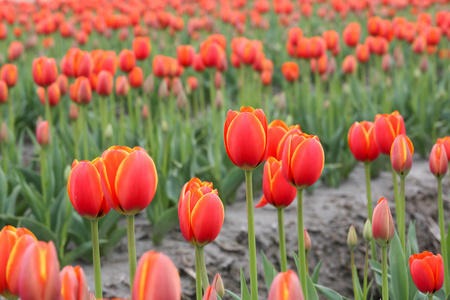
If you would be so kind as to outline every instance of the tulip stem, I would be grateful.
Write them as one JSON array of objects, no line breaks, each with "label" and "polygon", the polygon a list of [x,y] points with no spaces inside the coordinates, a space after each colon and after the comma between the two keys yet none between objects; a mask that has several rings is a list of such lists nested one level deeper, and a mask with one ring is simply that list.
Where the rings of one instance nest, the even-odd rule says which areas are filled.
[{"label": "tulip stem", "polygon": [[388,280],[387,261],[387,246],[382,246],[382,300],[387,300],[389,299]]},{"label": "tulip stem", "polygon": [[278,217],[278,221],[279,241],[280,258],[281,266],[281,272],[286,272],[287,270],[287,266],[286,249],[285,240],[284,219],[284,208],[277,208]]},{"label": "tulip stem", "polygon": [[[47,147],[48,146],[45,145],[41,146],[40,156],[41,168],[41,179],[42,195],[42,199],[44,207],[49,207],[48,194],[48,170],[47,151]],[[49,210],[44,209],[44,218],[45,224],[49,229],[50,227],[50,214]]]},{"label": "tulip stem", "polygon": [[136,266],[137,262],[136,257],[135,234],[134,230],[135,228],[134,219],[135,215],[128,215],[126,216],[127,222],[127,227],[128,247],[129,261],[130,283],[130,287],[133,287],[134,278],[136,270]]},{"label": "tulip stem", "polygon": [[405,221],[405,177],[407,176],[400,176],[400,201],[399,199],[400,208],[397,212],[400,218],[399,219],[400,222],[398,224],[399,236],[403,251],[403,253],[407,253],[405,251]]},{"label": "tulip stem", "polygon": [[121,145],[125,145],[125,126],[126,128],[125,119],[125,115],[126,103],[124,98],[120,98],[119,101],[119,124],[120,122],[119,131],[119,144]]},{"label": "tulip stem", "polygon": [[354,257],[354,253],[353,249],[350,249],[351,261],[351,266],[352,280],[353,284],[354,298],[355,300],[359,300],[359,299],[356,286],[357,276],[355,266]]},{"label": "tulip stem", "polygon": [[250,274],[251,296],[251,300],[258,300],[258,288],[257,275],[256,252],[255,230],[254,223],[253,201],[252,170],[245,170],[246,190],[247,213],[248,223],[248,236],[249,252]]},{"label": "tulip stem", "polygon": [[438,210],[439,220],[440,234],[441,252],[443,257],[444,267],[444,289],[446,297],[450,294],[450,283],[449,272],[448,259],[449,259],[448,255],[445,235],[446,235],[445,223],[444,218],[444,211],[442,195],[442,178],[438,178]]},{"label": "tulip stem", "polygon": [[8,103],[8,110],[9,124],[10,130],[13,136],[15,137],[15,123],[14,106],[13,99],[15,99],[14,96],[14,92],[13,94],[14,89],[12,87],[11,91],[11,95],[9,101],[7,101]]},{"label": "tulip stem", "polygon": [[202,283],[200,265],[198,251],[198,247],[195,247],[195,255],[196,273],[196,299],[198,300],[202,300]]},{"label": "tulip stem", "polygon": [[[369,162],[366,162],[365,165],[366,186],[367,206],[367,212],[370,222],[372,222],[373,208],[372,206],[371,187],[370,164]],[[371,251],[372,259],[376,261],[377,259],[377,255],[375,241],[373,238],[370,243],[371,247]]]},{"label": "tulip stem", "polygon": [[[368,272],[368,264],[369,258],[368,260],[369,254],[369,243],[366,243],[365,260],[364,276],[363,281],[363,300],[366,300],[368,291],[367,290]],[[374,239],[371,239],[371,243],[373,240]]]},{"label": "tulip stem", "polygon": [[430,293],[429,292],[427,296],[428,300],[433,300],[433,298],[434,294]]},{"label": "tulip stem", "polygon": [[398,188],[398,184],[397,175],[393,168],[392,170],[393,184],[394,190],[395,202],[396,214],[397,226],[401,226],[399,225],[401,222],[401,214],[399,213],[401,209],[400,204],[400,200]]},{"label": "tulip stem", "polygon": [[87,114],[87,110],[86,105],[81,105],[80,108],[80,117],[79,121],[81,124],[83,139],[83,155],[85,160],[89,160],[88,140],[88,133]]},{"label": "tulip stem", "polygon": [[205,293],[207,288],[209,284],[209,283],[206,266],[204,256],[204,247],[202,246],[196,246],[196,250],[198,258],[198,262],[200,271],[201,280],[203,288],[203,290]]},{"label": "tulip stem", "polygon": [[299,264],[300,272],[299,276],[300,278],[301,284],[305,298],[307,300],[307,294],[308,296],[307,288],[307,284],[306,278],[307,274],[306,267],[306,263],[305,242],[304,237],[303,214],[303,189],[299,188],[297,195],[298,199],[297,208],[297,215],[298,237]]},{"label": "tulip stem", "polygon": [[96,219],[91,221],[92,242],[93,254],[94,273],[95,279],[95,296],[98,300],[103,298],[102,287],[101,277],[100,254],[99,244],[98,225],[98,220]]}]

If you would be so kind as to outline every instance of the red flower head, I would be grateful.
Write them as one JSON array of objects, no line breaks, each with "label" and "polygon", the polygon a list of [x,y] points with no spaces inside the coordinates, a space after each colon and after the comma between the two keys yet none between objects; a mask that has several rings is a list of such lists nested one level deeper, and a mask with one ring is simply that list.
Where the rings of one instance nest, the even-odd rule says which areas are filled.
[{"label": "red flower head", "polygon": [[369,162],[375,160],[379,156],[380,152],[377,145],[375,137],[374,128],[374,122],[363,121],[361,122],[355,122],[351,127],[348,133],[348,139],[349,147],[352,153],[356,160],[365,162]]},{"label": "red flower head", "polygon": [[418,290],[425,294],[433,294],[442,288],[444,280],[444,267],[443,260],[440,254],[434,255],[426,250],[425,252],[414,254],[409,258],[409,264],[412,278]]},{"label": "red flower head", "polygon": [[374,127],[376,140],[381,153],[386,155],[390,155],[392,145],[396,137],[401,134],[406,134],[403,118],[398,111],[394,111],[393,113],[389,114],[376,114],[375,119]]}]

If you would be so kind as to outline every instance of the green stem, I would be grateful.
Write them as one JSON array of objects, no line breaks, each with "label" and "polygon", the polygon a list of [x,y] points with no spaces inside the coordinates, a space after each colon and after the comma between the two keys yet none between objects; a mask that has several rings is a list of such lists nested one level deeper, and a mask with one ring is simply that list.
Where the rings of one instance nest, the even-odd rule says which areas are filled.
[{"label": "green stem", "polygon": [[[6,102],[8,102],[8,106],[9,112],[8,110],[9,123],[9,127],[11,132],[15,137],[15,119],[14,110],[13,95],[11,95],[9,101]],[[13,90],[12,88],[11,91]]]},{"label": "green stem", "polygon": [[[371,195],[371,184],[370,167],[370,163],[366,161],[365,166],[366,185],[367,203],[367,212],[369,220],[372,222],[373,209]],[[372,239],[370,245],[371,243],[371,252],[372,258],[373,260],[377,260],[377,255],[375,241],[376,240]]]},{"label": "green stem", "polygon": [[202,284],[203,288],[203,290],[205,293],[207,288],[209,284],[209,283],[206,266],[204,256],[204,247],[202,246],[196,246],[196,250],[198,254],[198,261],[200,269],[201,279]]},{"label": "green stem", "polygon": [[196,299],[198,300],[202,300],[202,282],[201,277],[200,264],[198,254],[198,247],[195,247],[195,254],[196,272]]},{"label": "green stem", "polygon": [[97,299],[102,299],[103,295],[102,290],[101,273],[100,258],[99,239],[98,230],[98,220],[96,219],[91,221],[92,242],[93,252],[93,262],[94,266],[95,282],[95,295]]},{"label": "green stem", "polygon": [[434,294],[427,293],[429,294],[427,296],[428,300],[433,300],[433,298]]},{"label": "green stem", "polygon": [[399,236],[403,251],[403,253],[407,253],[405,251],[405,222],[405,177],[407,176],[400,176],[400,198],[399,202],[400,206],[400,210],[397,212],[400,217],[400,223],[398,224]]},{"label": "green stem", "polygon": [[106,98],[107,97],[101,96],[99,100],[100,102],[100,110],[101,126],[101,130],[102,144],[102,148],[104,148],[108,145],[106,145],[106,140],[105,131],[108,123],[108,119],[107,106]]},{"label": "green stem", "polygon": [[367,292],[368,286],[367,287],[368,276],[368,266],[369,248],[369,244],[367,243],[366,242],[365,260],[364,276],[363,281],[363,300],[366,300],[368,291]]},{"label": "green stem", "polygon": [[284,208],[277,208],[278,217],[278,221],[279,241],[280,258],[281,268],[281,272],[286,272],[287,270],[287,266],[286,249],[285,240],[284,219]]},{"label": "green stem", "polygon": [[128,247],[129,261],[130,283],[130,287],[132,287],[133,286],[134,278],[136,270],[136,266],[137,262],[136,257],[135,234],[134,229],[135,231],[134,220],[135,215],[128,215],[126,216],[127,222],[127,227]]},{"label": "green stem", "polygon": [[85,160],[88,160],[89,158],[88,138],[88,133],[87,114],[87,109],[86,105],[81,105],[80,108],[80,116],[79,121],[81,124],[80,128],[82,128],[83,142],[83,155]]},{"label": "green stem", "polygon": [[401,221],[401,216],[399,212],[401,210],[400,203],[400,199],[398,187],[398,183],[397,176],[396,172],[392,169],[393,184],[394,190],[396,214],[397,225],[398,227]]},{"label": "green stem", "polygon": [[387,246],[383,246],[385,247],[382,247],[382,300],[387,300],[389,299],[388,280],[387,261]]},{"label": "green stem", "polygon": [[120,125],[119,130],[119,144],[121,145],[125,145],[125,126],[126,128],[125,119],[125,105],[126,107],[125,99],[121,98],[119,100],[119,121]]},{"label": "green stem", "polygon": [[444,211],[442,195],[442,178],[438,178],[438,210],[439,220],[440,234],[441,252],[443,257],[444,265],[444,289],[446,297],[450,294],[450,284],[448,259],[449,259],[448,255],[448,251],[445,237],[446,233],[444,215]]},{"label": "green stem", "polygon": [[[48,199],[48,171],[47,150],[47,146],[45,145],[46,146],[41,146],[40,156],[41,170],[41,180],[42,196],[42,200],[45,208],[50,206]],[[49,210],[45,209],[44,210],[44,221],[47,228],[50,228],[50,214]]]},{"label": "green stem", "polygon": [[297,211],[297,216],[298,236],[298,240],[299,262],[300,273],[299,275],[304,296],[306,300],[308,295],[307,288],[307,282],[306,278],[307,274],[306,269],[306,261],[305,244],[304,237],[303,214],[303,189],[298,189],[297,198],[298,196]]},{"label": "green stem", "polygon": [[246,190],[247,213],[248,223],[248,237],[249,251],[250,273],[251,297],[252,300],[258,300],[258,288],[257,275],[256,252],[255,230],[254,223],[253,198],[252,175],[252,170],[245,170]]},{"label": "green stem", "polygon": [[357,291],[356,282],[357,278],[355,270],[354,255],[353,249],[350,250],[351,260],[351,266],[352,280],[353,284],[354,298],[355,300],[359,300],[358,294]]}]

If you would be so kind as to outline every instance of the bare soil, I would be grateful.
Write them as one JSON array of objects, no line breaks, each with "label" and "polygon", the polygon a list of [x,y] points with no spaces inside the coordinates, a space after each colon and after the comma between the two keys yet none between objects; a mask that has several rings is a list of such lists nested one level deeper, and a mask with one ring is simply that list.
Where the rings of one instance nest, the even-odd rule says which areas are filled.
[{"label": "bare soil", "polygon": [[[318,283],[331,288],[352,299],[352,292],[349,250],[346,243],[349,225],[354,225],[358,235],[358,245],[355,249],[355,259],[360,278],[363,273],[365,245],[362,236],[363,227],[367,217],[364,166],[360,163],[346,181],[342,183],[338,189],[322,186],[317,187],[313,193],[304,195],[304,222],[312,241],[312,248],[309,254],[310,273],[319,261],[323,260]],[[248,279],[247,221],[244,189],[238,193],[238,201],[226,207],[226,215],[222,230],[217,240],[205,247],[205,257],[210,280],[216,272],[221,274],[226,288],[240,295],[239,276],[241,267]],[[434,253],[439,252],[439,234],[437,204],[437,181],[429,170],[428,161],[414,156],[413,168],[406,179],[406,221],[415,220],[420,251],[428,250]],[[195,299],[195,269],[194,248],[186,242],[178,229],[166,236],[161,245],[155,247],[150,238],[152,228],[143,214],[136,216],[137,257],[150,250],[162,252],[170,257],[181,275],[183,299]],[[262,249],[270,261],[279,269],[278,250],[277,214],[274,208],[267,206],[255,210],[255,219],[260,299],[266,299],[268,291],[265,286],[261,254]],[[130,289],[129,284],[127,242],[125,237],[107,257],[102,258],[102,271],[103,289],[105,298],[129,298]],[[389,201],[395,221],[395,210],[393,184],[391,172],[383,171],[372,182],[372,198],[375,205],[380,197],[386,197]],[[292,254],[297,247],[296,201],[285,212],[286,237],[288,257],[288,268],[296,270]],[[445,212],[448,218],[450,203],[449,177],[444,179],[444,200]],[[92,266],[82,262],[91,290],[94,290],[94,278]],[[255,195],[255,205],[259,200],[261,195]],[[231,299],[228,295],[224,299]]]}]

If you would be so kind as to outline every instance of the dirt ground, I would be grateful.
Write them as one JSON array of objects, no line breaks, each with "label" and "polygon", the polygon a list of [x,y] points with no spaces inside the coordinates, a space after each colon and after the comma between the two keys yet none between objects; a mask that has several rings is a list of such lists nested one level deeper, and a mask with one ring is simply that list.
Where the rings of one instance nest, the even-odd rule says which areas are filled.
[{"label": "dirt ground", "polygon": [[[323,263],[319,278],[319,284],[332,288],[347,297],[352,298],[352,291],[350,267],[350,255],[346,242],[349,225],[354,225],[358,235],[358,245],[355,249],[357,269],[362,280],[365,247],[362,236],[363,227],[366,219],[366,208],[364,167],[360,163],[346,181],[337,189],[322,186],[316,188],[313,194],[304,194],[304,223],[309,232],[312,242],[312,248],[309,254],[310,272],[321,258]],[[243,199],[226,207],[225,219],[222,230],[217,240],[205,247],[205,257],[210,281],[216,272],[221,274],[226,288],[240,295],[239,280],[240,268],[248,276],[247,231],[245,197],[245,190],[239,190],[237,199]],[[406,221],[416,220],[419,247],[420,251],[428,250],[434,253],[439,252],[439,234],[437,204],[437,181],[430,172],[427,160],[415,156],[412,170],[406,179]],[[179,270],[182,282],[183,299],[195,299],[195,269],[194,248],[185,241],[178,229],[167,235],[160,246],[154,246],[150,240],[151,228],[143,213],[136,218],[137,257],[150,250],[162,252],[169,256]],[[278,256],[278,238],[276,209],[267,206],[255,210],[256,242],[257,246],[259,290],[260,299],[266,299],[268,291],[265,286],[260,250],[263,250],[270,261],[279,269]],[[109,256],[102,258],[102,271],[103,289],[105,298],[118,297],[124,298],[129,297],[127,242],[125,237]],[[297,248],[296,201],[285,212],[286,237],[288,257],[288,268],[296,270],[292,254]],[[372,182],[372,197],[375,205],[380,197],[388,198],[395,221],[395,210],[391,172],[383,171]],[[449,177],[444,179],[444,203],[447,220],[450,206]],[[92,265],[81,263],[85,271],[91,290],[95,287]],[[256,194],[255,204],[259,201],[260,195]],[[228,295],[224,299],[232,299]]]}]

